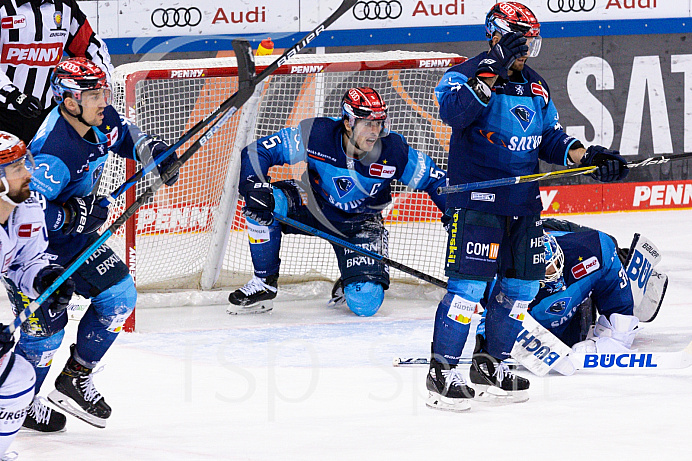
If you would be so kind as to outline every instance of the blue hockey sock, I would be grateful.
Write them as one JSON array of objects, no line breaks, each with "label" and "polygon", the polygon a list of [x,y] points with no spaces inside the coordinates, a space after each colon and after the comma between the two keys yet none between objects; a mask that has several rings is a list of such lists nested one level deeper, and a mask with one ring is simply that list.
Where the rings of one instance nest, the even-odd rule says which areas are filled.
[{"label": "blue hockey sock", "polygon": [[[519,279],[506,279],[502,281],[501,290],[499,294],[490,298],[486,307],[485,334],[485,352],[500,360],[509,358],[513,345],[522,328],[522,321],[528,313],[528,307],[538,291],[540,282],[517,280]],[[504,294],[508,292],[512,295]]]},{"label": "blue hockey sock", "polygon": [[[250,250],[255,276],[263,278],[273,275],[279,275],[280,260],[279,255],[282,234],[281,231],[281,224],[275,220],[270,226],[262,226],[250,218],[246,218],[248,237],[250,245]],[[273,192],[275,203],[274,210],[281,215],[286,216],[288,212],[288,201],[285,194],[282,190],[275,188]]]},{"label": "blue hockey sock", "polygon": [[449,279],[448,291],[439,304],[436,313],[432,349],[433,354],[440,360],[444,360],[453,365],[458,364],[468,335],[472,316],[475,310],[477,302],[481,299],[487,283],[478,281],[469,281]]},{"label": "blue hockey sock", "polygon": [[33,366],[36,376],[35,392],[37,395],[45,379],[50,370],[54,354],[59,348],[62,342],[65,332],[61,330],[49,337],[36,337],[29,335],[22,331],[16,347],[15,352],[26,359]]},{"label": "blue hockey sock", "polygon": [[82,365],[89,368],[94,368],[115,340],[120,332],[125,321],[131,313],[136,303],[136,291],[131,277],[128,276],[121,281],[95,297],[91,299],[91,304],[80,321],[78,329],[76,347],[77,361]]}]

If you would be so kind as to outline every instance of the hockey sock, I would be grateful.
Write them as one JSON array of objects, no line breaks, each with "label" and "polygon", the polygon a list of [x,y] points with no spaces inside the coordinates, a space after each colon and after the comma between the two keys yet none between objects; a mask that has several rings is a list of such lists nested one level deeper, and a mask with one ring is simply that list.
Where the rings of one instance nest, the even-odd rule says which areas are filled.
[{"label": "hockey sock", "polygon": [[49,337],[37,337],[31,336],[22,331],[20,338],[15,350],[17,354],[23,357],[33,366],[36,376],[35,392],[37,395],[50,369],[54,354],[59,348],[64,336],[64,331],[60,331]]},{"label": "hockey sock", "polygon": [[92,299],[92,303],[80,321],[78,329],[76,346],[77,356],[84,361],[83,365],[92,368],[98,363],[115,340],[122,329],[124,323],[131,313],[136,303],[136,292],[132,278],[128,276],[120,282]]},{"label": "hockey sock", "polygon": [[485,282],[455,280],[450,278],[448,291],[439,304],[436,312],[432,351],[435,356],[440,356],[450,364],[454,365],[458,364],[460,358],[467,339],[471,321],[477,303],[480,299],[486,286]]},{"label": "hockey sock", "polygon": [[262,226],[258,224],[251,219],[246,219],[248,236],[252,261],[255,275],[258,277],[265,278],[269,275],[274,275],[279,273],[279,266],[280,264],[279,253],[281,242],[281,226],[279,222],[275,220],[270,226]]},{"label": "hockey sock", "polygon": [[[531,301],[538,291],[539,283],[535,282],[510,279],[502,281],[500,293],[490,298],[486,308],[485,334],[486,340],[486,353],[500,360],[509,358],[513,346],[519,333],[521,332],[523,320],[528,313],[528,307]],[[512,292],[513,297],[506,295],[506,290]]]}]

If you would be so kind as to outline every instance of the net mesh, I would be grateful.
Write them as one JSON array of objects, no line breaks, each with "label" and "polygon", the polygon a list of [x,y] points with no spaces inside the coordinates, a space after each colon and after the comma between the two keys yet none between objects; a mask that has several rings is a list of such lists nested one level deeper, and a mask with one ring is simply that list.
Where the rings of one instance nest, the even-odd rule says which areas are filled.
[{"label": "net mesh", "polygon": [[[256,119],[250,124],[249,140],[255,140],[314,116],[340,117],[339,101],[348,88],[362,86],[374,87],[388,104],[393,130],[403,135],[412,147],[432,157],[440,168],[446,169],[446,155],[451,130],[440,121],[433,91],[447,67],[393,69],[331,72],[329,63],[362,60],[433,59],[451,56],[438,53],[397,53],[298,56],[297,62],[328,65],[305,65],[299,74],[276,74],[268,78],[261,87]],[[212,233],[218,216],[221,195],[233,152],[233,147],[244,108],[182,167],[179,180],[174,187],[164,187],[140,210],[136,219],[137,289],[198,288],[200,274],[210,252]],[[232,76],[140,79],[127,78],[134,72],[150,69],[169,69],[234,67],[234,59],[180,62],[170,61],[120,66],[114,84],[117,110],[127,115],[146,132],[159,135],[171,144],[200,120],[207,116],[236,91],[237,78]],[[392,188],[394,201],[383,213],[389,233],[389,258],[439,278],[443,278],[445,233],[439,221],[440,213],[427,196],[397,183]],[[338,276],[337,262],[330,244],[316,237],[283,235],[281,251],[281,283],[320,279],[335,280]],[[229,287],[243,284],[253,275],[241,200],[236,203],[217,287]],[[113,158],[107,164],[101,191],[108,192],[125,180],[123,161]],[[272,181],[301,177],[305,164],[271,168]],[[121,256],[125,253],[125,240],[120,231],[110,243]],[[393,270],[392,280],[416,282],[411,276]],[[150,183],[144,179],[137,187],[137,197]],[[125,205],[120,202],[111,215],[118,216]],[[133,99],[128,105],[126,94],[129,89]]]}]

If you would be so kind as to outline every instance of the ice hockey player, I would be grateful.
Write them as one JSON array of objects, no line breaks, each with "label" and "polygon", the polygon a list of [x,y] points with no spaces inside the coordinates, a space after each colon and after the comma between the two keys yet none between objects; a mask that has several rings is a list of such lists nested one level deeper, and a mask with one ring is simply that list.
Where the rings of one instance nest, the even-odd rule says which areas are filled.
[{"label": "ice hockey player", "polygon": [[26,143],[30,142],[42,122],[54,106],[49,81],[52,71],[65,54],[74,57],[85,57],[93,61],[105,71],[109,79],[113,70],[108,49],[104,41],[95,33],[85,15],[80,9],[78,0],[5,0],[0,7],[0,18],[2,22],[0,41],[0,128],[16,135]]},{"label": "ice hockey player", "polygon": [[[637,331],[638,322],[651,322],[658,314],[667,286],[667,276],[653,269],[660,259],[660,254],[651,242],[636,233],[630,249],[619,249],[615,239],[607,234],[562,220],[548,219],[544,221],[546,256],[546,274],[538,294],[529,308],[531,316],[568,346],[576,346],[576,350],[592,353],[619,353],[630,349]],[[594,312],[600,314],[596,320]]]},{"label": "ice hockey player", "polygon": [[[29,147],[34,154],[38,166],[32,180],[32,188],[43,196],[49,243],[48,250],[58,264],[66,266],[84,249],[98,239],[97,231],[107,220],[109,208],[102,206],[94,188],[103,170],[109,150],[127,159],[148,162],[168,149],[167,144],[158,137],[145,134],[117,113],[110,104],[111,92],[104,72],[92,62],[84,58],[72,58],[60,63],[52,74],[51,83],[55,100],[59,104],[47,117]],[[79,324],[76,343],[71,346],[71,356],[55,383],[56,389],[47,396],[49,400],[69,413],[97,427],[104,427],[112,409],[94,386],[92,372],[115,340],[135,305],[137,293],[127,267],[105,243],[73,274],[77,293],[92,300]],[[64,320],[61,327],[54,326],[47,335],[21,337],[19,344],[36,369],[38,390],[48,373],[52,354],[58,349],[64,336]],[[178,157],[173,154],[157,166],[161,172]],[[168,185],[172,185],[178,176],[169,179]]]},{"label": "ice hockey player", "polygon": [[[34,160],[22,141],[12,134],[0,131],[0,262],[4,285],[16,315],[28,305],[27,297],[36,298],[63,272],[63,267],[51,263],[46,256],[47,241],[44,217],[40,204],[30,195],[30,183],[34,165]],[[14,344],[14,335],[4,331],[5,326],[0,324],[0,456],[5,452],[21,426],[37,430],[47,429],[60,430],[65,427],[65,417],[54,412],[44,404],[42,398],[34,397],[35,373],[22,350],[17,348],[16,353],[11,351]],[[40,328],[41,322],[48,321],[53,316],[60,316],[67,306],[74,290],[74,283],[68,278],[22,325],[20,334]]]},{"label": "ice hockey player", "polygon": [[[536,297],[529,306],[529,313],[546,331],[577,352],[596,353],[624,353],[630,350],[640,322],[652,322],[658,313],[667,287],[667,276],[653,269],[662,257],[653,243],[636,233],[630,249],[620,249],[615,239],[608,234],[567,221],[550,218],[544,220],[546,273]],[[512,350],[512,356],[531,371],[531,363],[523,360],[533,354],[522,349],[526,342],[519,339]],[[478,344],[484,342],[484,316],[477,330],[476,340]],[[575,371],[556,363],[554,369],[566,375]],[[488,297],[480,303],[487,306],[487,299],[498,294],[498,289],[493,285]],[[545,342],[536,332],[530,334]]]},{"label": "ice hockey player", "polygon": [[[274,211],[373,251],[387,255],[388,236],[380,211],[392,201],[390,182],[395,179],[412,188],[426,191],[438,208],[444,209],[444,198],[437,194],[436,188],[444,184],[446,176],[427,155],[410,147],[399,133],[391,132],[386,104],[374,88],[348,88],[341,101],[342,118],[321,117],[303,120],[297,127],[285,128],[246,147],[241,154],[241,171],[239,189],[245,200],[244,209],[255,276],[243,287],[229,295],[229,314],[270,310],[277,291],[280,264],[279,253],[282,233],[301,233],[274,220]],[[389,284],[389,268],[379,262],[338,246],[334,246],[343,285],[345,301],[351,311],[360,316],[373,316],[380,307]],[[294,164],[303,161],[307,161],[307,178],[302,184],[292,181],[269,182],[268,169],[274,165]],[[307,194],[307,203],[300,197]]]},{"label": "ice hockey player", "polygon": [[[431,364],[426,384],[431,396],[428,405],[434,408],[456,411],[468,410],[474,393],[456,367],[468,335],[471,316],[488,283],[497,276],[500,293],[487,306],[486,341],[479,353],[474,355],[470,377],[481,391],[490,386],[507,402],[522,401],[528,398],[529,381],[512,373],[502,361],[508,357],[522,325],[521,321],[538,290],[545,271],[541,204],[537,182],[448,195],[446,215],[451,218],[445,262],[448,279],[448,292],[438,306],[433,336]],[[526,64],[527,59],[538,55],[541,43],[540,25],[528,7],[516,2],[502,2],[494,5],[487,14],[485,24],[490,50],[448,69],[435,90],[442,120],[452,127],[448,171],[449,185],[539,173],[539,159],[561,165],[597,166],[592,176],[602,182],[623,179],[627,173],[626,161],[618,153],[600,146],[585,148],[578,140],[567,135],[562,128],[546,82]]]}]

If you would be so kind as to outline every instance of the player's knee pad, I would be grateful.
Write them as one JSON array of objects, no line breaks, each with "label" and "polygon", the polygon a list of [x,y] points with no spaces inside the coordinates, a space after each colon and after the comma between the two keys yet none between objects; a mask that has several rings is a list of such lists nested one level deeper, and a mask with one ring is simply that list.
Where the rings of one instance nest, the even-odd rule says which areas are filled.
[{"label": "player's knee pad", "polygon": [[372,316],[379,310],[384,298],[384,289],[381,284],[374,282],[367,281],[365,282],[358,282],[349,284],[345,286],[344,291],[347,305],[351,311],[360,316]]},{"label": "player's knee pad", "polygon": [[22,331],[18,342],[16,346],[15,352],[19,355],[23,357],[36,368],[48,368],[50,365],[55,353],[59,348],[64,337],[64,331],[60,331],[49,337],[39,337],[33,336]]},{"label": "player's knee pad", "polygon": [[60,331],[49,337],[37,337],[29,335],[22,331],[19,340],[15,349],[16,354],[22,357],[34,367],[36,378],[35,386],[37,394],[49,372],[55,354],[61,345],[64,335],[64,331]]},{"label": "player's knee pad", "polygon": [[472,280],[449,278],[447,289],[449,293],[460,296],[470,301],[479,302],[483,295],[488,282]]},{"label": "player's knee pad", "polygon": [[89,308],[89,310],[93,309],[98,316],[99,321],[110,331],[115,333],[119,332],[126,319],[127,319],[136,305],[137,293],[132,277],[128,275],[120,281],[97,296],[91,299],[92,304]]}]

